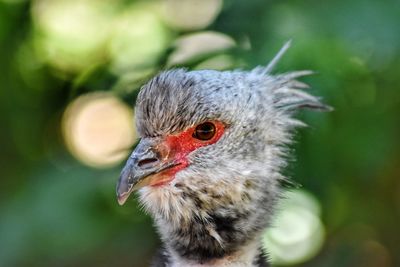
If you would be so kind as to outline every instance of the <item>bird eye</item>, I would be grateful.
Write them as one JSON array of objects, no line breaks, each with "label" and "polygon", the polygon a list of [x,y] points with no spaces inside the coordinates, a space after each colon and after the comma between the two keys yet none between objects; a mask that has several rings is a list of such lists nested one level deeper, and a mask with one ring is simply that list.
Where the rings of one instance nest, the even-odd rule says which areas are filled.
[{"label": "bird eye", "polygon": [[209,122],[205,122],[205,123],[200,124],[196,127],[194,132],[193,135],[194,138],[204,141],[209,140],[214,137],[215,133],[216,133],[215,126],[213,123]]}]

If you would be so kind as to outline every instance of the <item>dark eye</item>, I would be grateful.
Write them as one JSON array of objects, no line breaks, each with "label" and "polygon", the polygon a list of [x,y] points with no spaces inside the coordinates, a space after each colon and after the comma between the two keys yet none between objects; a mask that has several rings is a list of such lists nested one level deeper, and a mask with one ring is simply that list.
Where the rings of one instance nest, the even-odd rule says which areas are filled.
[{"label": "dark eye", "polygon": [[205,123],[200,124],[196,127],[194,132],[193,135],[194,138],[204,141],[209,140],[213,137],[214,137],[216,131],[215,130],[215,126],[213,123],[209,122],[205,122]]}]

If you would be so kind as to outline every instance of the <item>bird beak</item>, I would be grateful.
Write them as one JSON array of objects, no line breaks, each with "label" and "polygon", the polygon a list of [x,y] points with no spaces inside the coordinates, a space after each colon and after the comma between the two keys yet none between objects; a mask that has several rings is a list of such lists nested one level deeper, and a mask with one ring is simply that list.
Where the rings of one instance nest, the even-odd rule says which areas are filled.
[{"label": "bird beak", "polygon": [[124,204],[132,192],[148,185],[154,185],[161,184],[170,178],[166,175],[158,175],[163,171],[178,165],[180,163],[175,163],[173,159],[171,159],[170,150],[161,140],[154,138],[143,138],[132,153],[121,173],[116,190],[118,202],[121,206]]}]

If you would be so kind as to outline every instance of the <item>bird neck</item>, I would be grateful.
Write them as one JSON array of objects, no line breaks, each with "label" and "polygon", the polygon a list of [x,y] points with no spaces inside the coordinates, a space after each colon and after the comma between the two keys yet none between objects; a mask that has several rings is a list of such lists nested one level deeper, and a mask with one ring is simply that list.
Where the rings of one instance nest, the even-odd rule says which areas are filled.
[{"label": "bird neck", "polygon": [[174,266],[179,266],[184,263],[189,263],[181,266],[225,266],[236,266],[266,266],[253,264],[261,257],[265,261],[261,248],[261,240],[262,232],[268,227],[279,193],[273,180],[262,177],[251,177],[234,187],[226,189],[217,184],[194,189],[188,185],[175,186],[176,190],[160,188],[156,190],[142,190],[141,195],[147,208],[152,214],[165,247],[167,255],[171,262],[178,262]]}]

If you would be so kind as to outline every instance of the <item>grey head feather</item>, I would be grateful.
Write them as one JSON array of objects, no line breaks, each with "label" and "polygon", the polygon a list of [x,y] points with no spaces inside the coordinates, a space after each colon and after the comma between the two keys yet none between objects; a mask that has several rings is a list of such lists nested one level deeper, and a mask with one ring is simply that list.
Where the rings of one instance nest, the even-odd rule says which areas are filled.
[{"label": "grey head feather", "polygon": [[[170,70],[161,73],[147,83],[140,91],[136,106],[137,112],[137,120],[139,132],[146,136],[156,136],[176,132],[205,119],[205,115],[217,116],[209,113],[222,113],[226,112],[220,107],[227,102],[235,103],[236,99],[242,97],[250,97],[260,95],[263,90],[273,102],[264,102],[265,105],[271,105],[277,110],[293,111],[302,108],[315,109],[321,111],[331,111],[332,108],[322,103],[320,99],[300,90],[310,87],[297,79],[315,73],[309,70],[294,71],[282,74],[272,75],[270,73],[290,46],[292,41],[288,41],[266,67],[257,67],[248,72],[239,70],[219,72],[210,70],[190,71],[183,69]],[[253,91],[250,95],[248,91]]]}]

